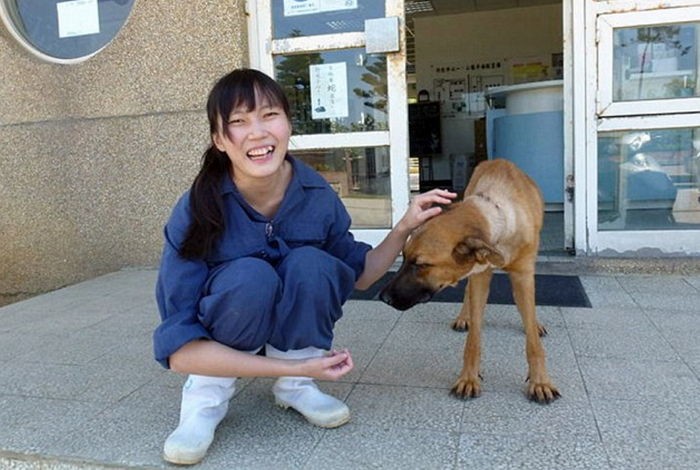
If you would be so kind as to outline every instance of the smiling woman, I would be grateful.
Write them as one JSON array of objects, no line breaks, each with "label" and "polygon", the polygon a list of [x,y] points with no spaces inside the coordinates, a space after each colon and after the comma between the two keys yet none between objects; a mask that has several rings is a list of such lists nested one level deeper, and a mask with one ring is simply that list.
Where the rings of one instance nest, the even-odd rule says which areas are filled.
[{"label": "smiling woman", "polygon": [[0,0],[0,17],[10,33],[21,45],[35,56],[48,62],[68,64],[81,62],[95,55],[112,41],[127,21],[135,0]]}]

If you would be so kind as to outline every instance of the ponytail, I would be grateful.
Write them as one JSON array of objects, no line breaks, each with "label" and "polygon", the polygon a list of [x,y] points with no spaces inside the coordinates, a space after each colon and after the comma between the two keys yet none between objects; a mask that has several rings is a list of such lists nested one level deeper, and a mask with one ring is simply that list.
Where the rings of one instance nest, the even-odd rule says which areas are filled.
[{"label": "ponytail", "polygon": [[190,208],[192,216],[192,220],[183,243],[179,251],[182,257],[188,259],[203,259],[212,251],[215,244],[225,230],[223,203],[220,186],[222,177],[227,177],[230,163],[226,154],[219,150],[212,144],[203,155],[201,167],[192,185],[190,193]]}]

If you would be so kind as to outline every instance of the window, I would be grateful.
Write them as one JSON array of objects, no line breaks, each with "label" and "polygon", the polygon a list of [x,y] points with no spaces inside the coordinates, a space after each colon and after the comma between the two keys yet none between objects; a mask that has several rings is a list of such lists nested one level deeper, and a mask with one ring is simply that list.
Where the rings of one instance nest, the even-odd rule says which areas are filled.
[{"label": "window", "polygon": [[23,47],[39,58],[50,62],[67,64],[81,62],[96,54],[112,41],[126,22],[133,6],[134,0],[0,0],[0,16],[11,34]]},{"label": "window", "polygon": [[684,98],[698,96],[697,81],[698,76],[697,51],[697,40],[700,23],[692,24],[672,24],[613,29],[613,101],[621,101]]},{"label": "window", "polygon": [[629,230],[700,230],[700,128],[684,127],[684,128],[602,132],[598,133],[598,226],[600,231]]}]

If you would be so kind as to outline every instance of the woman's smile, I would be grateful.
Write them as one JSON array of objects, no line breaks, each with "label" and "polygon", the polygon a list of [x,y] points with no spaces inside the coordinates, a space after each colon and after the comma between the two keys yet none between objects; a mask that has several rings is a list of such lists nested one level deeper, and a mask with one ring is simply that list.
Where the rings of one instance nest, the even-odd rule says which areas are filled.
[{"label": "woman's smile", "polygon": [[246,155],[252,160],[255,161],[266,160],[272,157],[273,153],[274,153],[275,147],[271,145],[266,145],[268,146],[257,147],[248,151]]}]

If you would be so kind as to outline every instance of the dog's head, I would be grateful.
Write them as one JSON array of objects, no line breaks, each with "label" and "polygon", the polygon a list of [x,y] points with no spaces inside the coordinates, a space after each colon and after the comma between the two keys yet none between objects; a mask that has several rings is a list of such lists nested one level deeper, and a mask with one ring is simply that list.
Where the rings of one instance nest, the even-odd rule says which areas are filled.
[{"label": "dog's head", "polygon": [[403,263],[397,274],[380,293],[380,300],[399,310],[407,310],[416,304],[429,301],[434,294],[447,287],[452,286],[471,274],[482,271],[492,266],[501,266],[505,263],[502,254],[487,242],[483,232],[461,216],[453,216],[451,211],[430,220],[414,232],[408,240],[403,251]]}]

